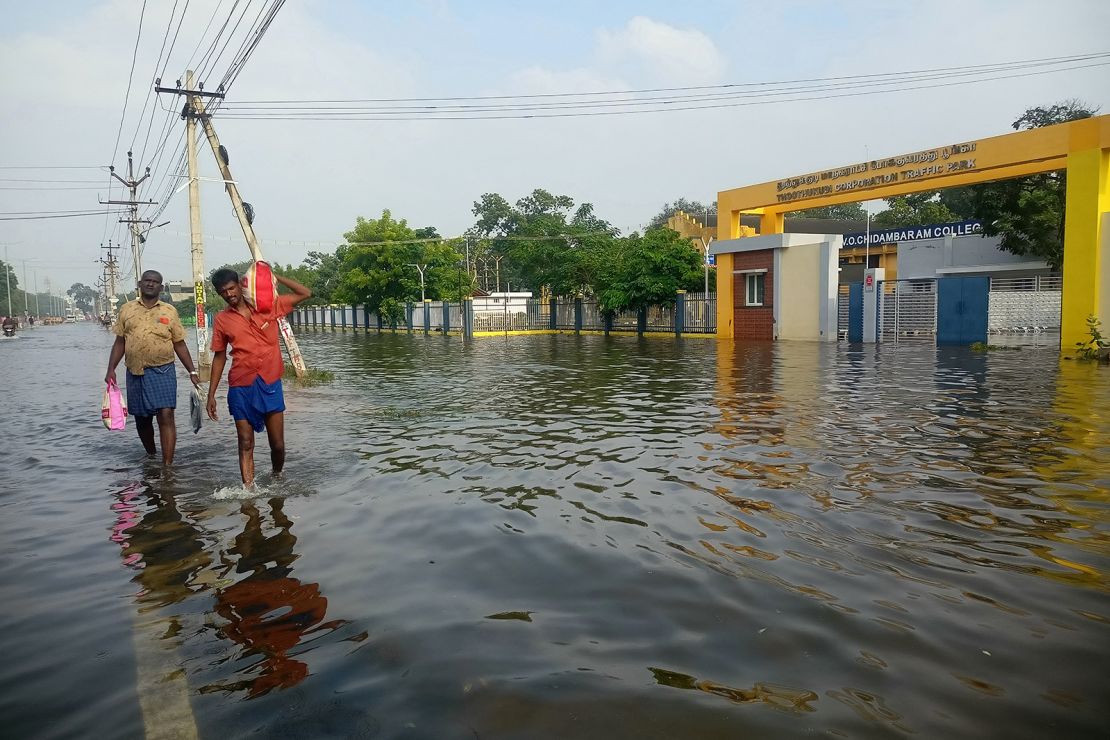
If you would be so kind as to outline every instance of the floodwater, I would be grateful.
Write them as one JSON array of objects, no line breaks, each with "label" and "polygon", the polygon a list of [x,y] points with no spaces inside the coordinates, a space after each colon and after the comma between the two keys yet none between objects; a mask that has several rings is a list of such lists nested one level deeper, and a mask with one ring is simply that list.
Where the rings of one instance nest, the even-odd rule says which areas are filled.
[{"label": "floodwater", "polygon": [[134,431],[108,432],[98,419],[109,334],[93,324],[36,328],[0,345],[6,427],[0,461],[0,734],[12,738],[263,737],[497,738],[1110,737],[1110,539],[1110,370],[1060,359],[1051,347],[982,353],[909,344],[868,349],[795,343],[735,347],[715,341],[556,336],[481,339],[318,331],[300,337],[308,363],[335,371],[331,385],[287,391],[287,480],[266,481],[255,496],[240,488],[230,421],[189,432],[183,373],[176,470],[145,459]]}]

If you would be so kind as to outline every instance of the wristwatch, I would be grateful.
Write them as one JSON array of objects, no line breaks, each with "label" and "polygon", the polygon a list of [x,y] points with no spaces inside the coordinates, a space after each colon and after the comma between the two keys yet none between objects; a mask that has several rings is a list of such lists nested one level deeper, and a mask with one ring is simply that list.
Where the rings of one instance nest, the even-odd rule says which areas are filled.
[{"label": "wristwatch", "polygon": [[189,375],[192,376],[199,376],[198,372],[194,370],[195,371],[189,371]]}]

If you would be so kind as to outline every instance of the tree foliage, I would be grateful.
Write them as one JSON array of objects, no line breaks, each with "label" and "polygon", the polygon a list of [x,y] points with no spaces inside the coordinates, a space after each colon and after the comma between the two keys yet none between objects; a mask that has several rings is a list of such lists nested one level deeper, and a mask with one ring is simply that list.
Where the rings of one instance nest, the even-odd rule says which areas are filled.
[{"label": "tree foliage", "polygon": [[[501,283],[538,292],[547,286],[555,295],[569,295],[590,290],[593,280],[597,261],[592,257],[620,233],[611,224],[597,216],[591,203],[583,203],[575,207],[574,199],[564,195],[554,195],[543,189],[537,189],[512,205],[500,194],[488,193],[475,202],[472,211],[477,218],[472,230],[472,253],[482,285],[497,289]],[[497,285],[489,285],[488,280],[491,264]]]},{"label": "tree foliage", "polygon": [[24,292],[18,289],[18,280],[15,272],[8,263],[0,259],[0,286],[4,288],[3,300],[0,304],[0,315],[7,316],[13,314],[13,305],[17,307],[21,306],[21,300],[20,293]]},{"label": "tree foliage", "polygon": [[73,299],[76,306],[83,312],[88,313],[92,311],[99,292],[94,288],[88,286],[78,282],[73,284],[66,292]]},{"label": "tree foliage", "polygon": [[609,313],[625,310],[637,310],[646,306],[674,303],[677,290],[698,290],[702,281],[702,259],[689,241],[671,229],[661,228],[648,230],[642,236],[635,233],[625,238],[612,241],[600,256],[597,272],[596,293],[602,310]]},{"label": "tree foliage", "polygon": [[839,220],[866,220],[866,211],[861,203],[845,203],[789,212],[785,216],[792,217]]},{"label": "tree foliage", "polygon": [[959,219],[941,199],[938,191],[925,191],[886,199],[887,209],[876,214],[872,221],[873,226],[885,228],[926,225],[953,221]]},{"label": "tree foliage", "polygon": [[354,229],[343,236],[348,243],[336,251],[341,260],[334,295],[338,301],[362,304],[388,322],[399,322],[403,319],[405,303],[421,299],[420,271],[414,265],[424,265],[424,296],[430,300],[458,300],[472,290],[460,257],[453,245],[440,241],[420,242],[420,238],[433,239],[438,235],[431,227],[420,231],[428,236],[421,237],[403,220],[395,220],[387,208],[378,219],[358,218]]},{"label": "tree foliage", "polygon": [[684,212],[697,219],[706,218],[710,216],[715,217],[717,213],[717,202],[715,201],[708,205],[681,197],[672,202],[665,203],[661,209],[648,223],[647,230],[658,228],[665,226],[668,220],[678,211]]}]

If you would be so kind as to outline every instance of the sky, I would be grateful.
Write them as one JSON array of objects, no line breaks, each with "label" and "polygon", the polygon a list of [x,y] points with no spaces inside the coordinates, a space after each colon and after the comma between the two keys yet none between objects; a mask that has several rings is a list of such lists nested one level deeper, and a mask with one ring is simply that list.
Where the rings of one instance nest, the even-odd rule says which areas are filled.
[{"label": "sky", "polygon": [[[825,99],[631,115],[489,120],[298,121],[213,118],[243,198],[252,203],[263,252],[270,261],[299,264],[310,250],[332,251],[360,217],[378,218],[384,208],[413,227],[435,226],[443,236],[459,235],[474,223],[473,204],[486,192],[514,201],[539,188],[594,204],[596,213],[625,232],[641,229],[667,203],[681,197],[710,203],[720,191],[860,161],[1001,134],[1029,107],[1075,98],[1110,113],[1110,66],[970,84]],[[579,93],[816,79],[986,64],[1109,51],[1110,5],[1102,0],[816,1],[561,2],[288,0],[229,90],[226,106],[253,100],[392,99]],[[165,206],[145,244],[141,264],[171,280],[191,281],[188,194],[166,177],[183,148],[180,100],[152,94],[153,80],[164,67],[168,87],[199,61],[235,0],[192,0],[174,38],[182,1],[130,0],[0,1],[0,215],[98,210],[92,217],[0,221],[0,243],[20,280],[59,292],[78,281],[92,286],[101,274],[102,243],[122,241],[122,286],[134,283],[129,236],[97,200],[125,196],[118,186],[109,191],[107,164],[125,173],[127,147],[134,146],[138,170],[152,165],[153,174],[139,195]],[[218,182],[200,184],[206,269],[250,257],[226,195]],[[220,79],[264,0],[240,0],[247,17],[225,56],[214,63],[208,90]],[[199,155],[201,177],[218,177],[213,156],[202,139]]]}]

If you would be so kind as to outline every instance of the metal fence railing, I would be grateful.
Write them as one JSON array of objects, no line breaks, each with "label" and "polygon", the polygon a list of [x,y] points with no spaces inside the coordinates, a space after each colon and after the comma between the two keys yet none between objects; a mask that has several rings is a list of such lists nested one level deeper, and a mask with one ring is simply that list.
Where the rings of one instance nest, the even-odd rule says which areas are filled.
[{"label": "metal fence railing", "polygon": [[1015,291],[1062,291],[1062,276],[1041,276],[1035,276],[1012,278],[990,278],[990,291],[994,292]]},{"label": "metal fence railing", "polygon": [[850,285],[841,283],[838,287],[837,305],[838,325],[838,339],[846,339],[848,334],[849,320],[849,299]]},{"label": "metal fence railing", "polygon": [[882,299],[879,303],[879,326],[883,341],[922,340],[931,340],[936,336],[937,316],[937,280],[895,280],[880,282],[880,287]]},{"label": "metal fence railing", "polygon": [[1061,323],[1062,279],[1058,276],[1033,276],[1018,278],[992,278],[990,284],[988,326],[988,332],[996,334],[1038,333],[1058,330]]},{"label": "metal fence railing", "polygon": [[716,294],[677,294],[675,303],[651,306],[639,311],[625,311],[606,315],[595,298],[562,298],[546,301],[531,299],[515,305],[506,303],[493,310],[475,311],[472,304],[433,301],[406,304],[402,318],[395,324],[382,320],[374,313],[359,305],[302,306],[293,312],[291,320],[295,327],[307,329],[318,328],[421,331],[441,333],[462,333],[467,325],[468,311],[470,318],[470,331],[478,333],[544,331],[552,330],[575,331],[714,334],[716,330]]}]

